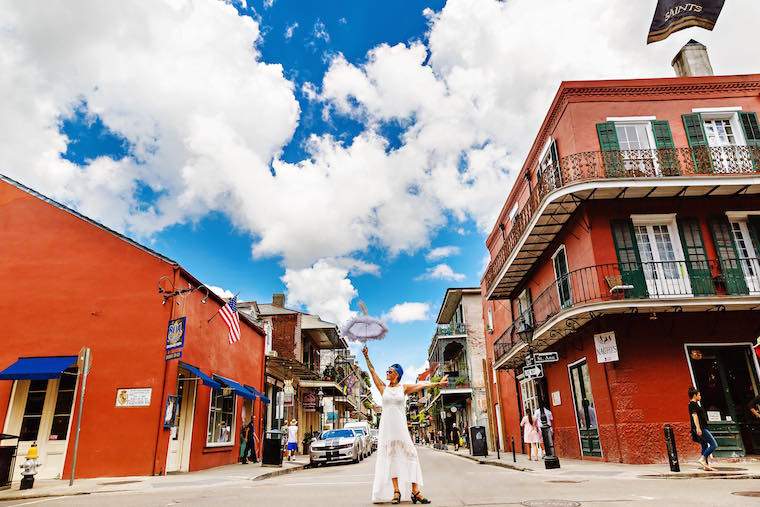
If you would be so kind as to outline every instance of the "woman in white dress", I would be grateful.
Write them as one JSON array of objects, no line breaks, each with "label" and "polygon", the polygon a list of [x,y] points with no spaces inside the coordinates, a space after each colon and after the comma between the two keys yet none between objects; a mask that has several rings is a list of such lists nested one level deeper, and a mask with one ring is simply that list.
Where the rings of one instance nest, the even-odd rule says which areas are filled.
[{"label": "woman in white dress", "polygon": [[390,502],[397,504],[403,499],[424,504],[431,502],[421,494],[419,487],[423,485],[423,480],[417,452],[407,428],[406,407],[405,399],[407,394],[418,392],[425,388],[447,385],[449,380],[445,376],[440,382],[405,385],[399,384],[404,371],[399,364],[395,364],[388,368],[386,379],[390,382],[387,386],[375,371],[368,354],[366,345],[362,351],[366,359],[368,368],[375,385],[382,396],[382,411],[379,429],[377,455],[372,495],[373,503]]}]

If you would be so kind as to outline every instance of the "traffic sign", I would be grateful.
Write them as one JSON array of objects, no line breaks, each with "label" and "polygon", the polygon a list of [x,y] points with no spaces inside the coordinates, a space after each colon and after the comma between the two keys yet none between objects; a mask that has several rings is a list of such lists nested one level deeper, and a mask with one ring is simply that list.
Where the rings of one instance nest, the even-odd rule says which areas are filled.
[{"label": "traffic sign", "polygon": [[556,362],[560,359],[557,352],[547,352],[543,353],[534,353],[534,361],[537,363],[545,363]]},{"label": "traffic sign", "polygon": [[533,366],[527,366],[523,368],[523,374],[524,378],[528,379],[543,378],[543,368],[542,364],[538,364]]}]

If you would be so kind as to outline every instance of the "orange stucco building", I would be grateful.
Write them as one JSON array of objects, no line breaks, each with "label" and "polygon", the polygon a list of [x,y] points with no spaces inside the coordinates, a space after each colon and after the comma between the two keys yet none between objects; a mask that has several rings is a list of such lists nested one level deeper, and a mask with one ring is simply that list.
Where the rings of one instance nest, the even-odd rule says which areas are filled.
[{"label": "orange stucco building", "polygon": [[[239,430],[252,413],[260,433],[264,382],[264,334],[256,324],[241,315],[241,341],[229,344],[227,330],[221,318],[209,320],[226,302],[199,286],[203,285],[177,263],[5,177],[0,177],[0,315],[3,321],[0,360],[0,421],[4,422],[3,433],[20,436],[19,460],[34,441],[38,444],[43,465],[38,478],[70,477],[82,374],[80,349],[90,347],[92,362],[86,386],[76,473],[77,477],[145,475],[201,469],[234,462],[238,459]],[[166,359],[168,326],[174,319],[176,332],[185,334],[180,358]],[[34,372],[55,356],[63,356],[56,371]],[[167,415],[167,405],[177,405]]]},{"label": "orange stucco building", "polygon": [[[492,405],[503,449],[514,439],[519,452],[522,438],[519,423],[526,411],[534,411],[541,396],[553,413],[555,443],[558,456],[638,463],[667,461],[663,425],[673,425],[680,454],[693,457],[700,449],[690,439],[686,389],[695,384],[701,393],[722,456],[737,456],[760,453],[760,421],[753,420],[745,405],[760,392],[758,361],[752,347],[760,335],[760,95],[760,75],[564,82],[560,87],[487,242],[491,259],[481,284],[488,357],[492,368]],[[542,377],[533,380],[523,372],[529,352],[557,352],[558,361],[543,364]]]}]

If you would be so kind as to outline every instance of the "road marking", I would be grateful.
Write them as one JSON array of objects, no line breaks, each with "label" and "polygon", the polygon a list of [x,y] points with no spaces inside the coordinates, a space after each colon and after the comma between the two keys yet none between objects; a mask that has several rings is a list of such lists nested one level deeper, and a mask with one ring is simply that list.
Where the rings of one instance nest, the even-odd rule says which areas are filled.
[{"label": "road marking", "polygon": [[[295,483],[287,483],[286,486],[337,486],[350,484],[361,485],[372,484],[372,481],[343,481],[339,482],[317,482]],[[261,483],[260,485],[252,486],[246,486],[247,489],[261,487],[267,485],[272,485],[277,486],[277,484],[271,483]],[[283,484],[278,484],[281,486]]]},{"label": "road marking", "polygon": [[59,500],[64,497],[52,497],[50,498],[45,498],[32,501],[23,503],[15,504],[14,507],[18,507],[27,505],[31,505],[46,502],[57,500]]}]

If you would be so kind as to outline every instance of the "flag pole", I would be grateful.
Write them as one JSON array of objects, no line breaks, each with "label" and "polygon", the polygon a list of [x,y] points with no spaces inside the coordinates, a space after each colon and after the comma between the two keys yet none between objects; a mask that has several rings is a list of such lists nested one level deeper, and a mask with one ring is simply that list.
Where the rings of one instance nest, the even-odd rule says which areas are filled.
[{"label": "flag pole", "polygon": [[[207,320],[207,323],[209,323],[218,315],[221,310],[221,307],[218,311]],[[230,299],[236,299],[239,294],[239,292],[238,292]]]}]

